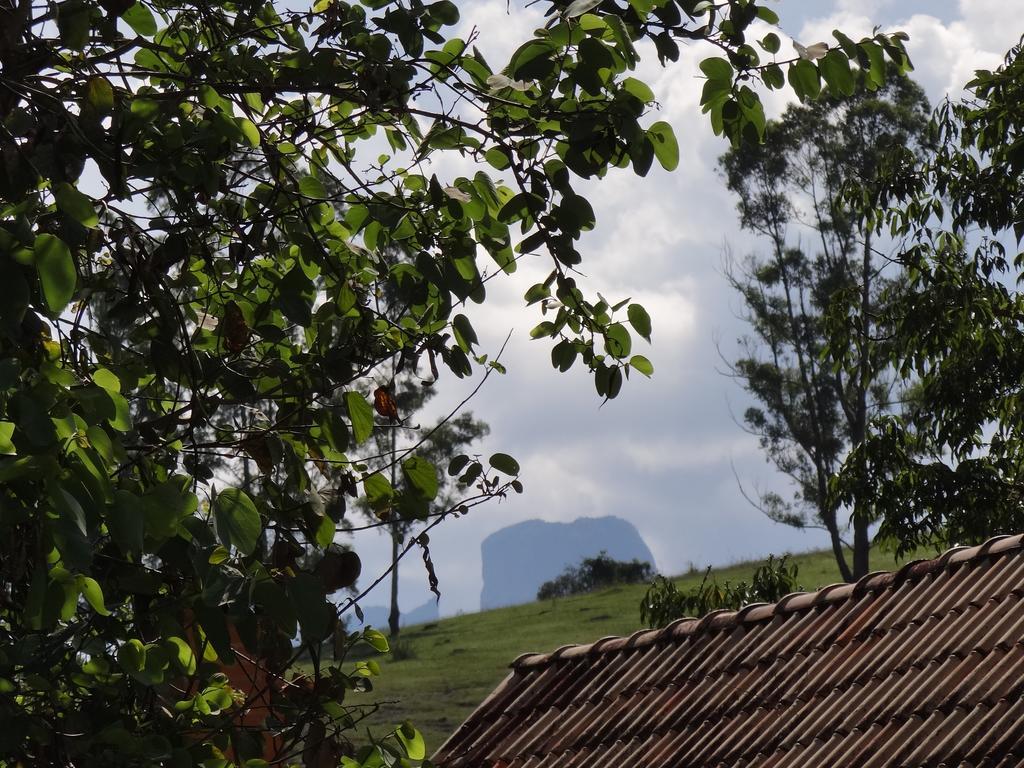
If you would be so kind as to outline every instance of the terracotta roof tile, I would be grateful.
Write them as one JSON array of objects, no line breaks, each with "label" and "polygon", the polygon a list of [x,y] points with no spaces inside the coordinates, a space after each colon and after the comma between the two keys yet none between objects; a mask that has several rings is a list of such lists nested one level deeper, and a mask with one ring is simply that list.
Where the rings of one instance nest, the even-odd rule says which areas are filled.
[{"label": "terracotta roof tile", "polygon": [[618,768],[623,765],[663,768],[710,766],[781,768],[928,766],[938,768],[1024,767],[1024,537],[999,537],[977,547],[952,549],[934,560],[912,562],[896,572],[870,574],[854,584],[832,585],[816,592],[793,594],[772,605],[757,605],[678,621],[661,630],[643,630],[625,638],[605,638],[591,645],[565,646],[550,654],[525,654],[513,662],[511,673],[438,752],[433,761],[444,768]]}]

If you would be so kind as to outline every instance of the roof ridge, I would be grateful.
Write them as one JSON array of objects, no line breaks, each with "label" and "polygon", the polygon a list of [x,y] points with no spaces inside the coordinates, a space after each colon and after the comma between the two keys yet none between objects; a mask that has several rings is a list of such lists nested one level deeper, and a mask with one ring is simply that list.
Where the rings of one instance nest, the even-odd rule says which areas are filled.
[{"label": "roof ridge", "polygon": [[683,617],[675,620],[663,628],[639,630],[628,636],[606,636],[592,643],[563,645],[551,653],[523,653],[509,664],[514,670],[536,668],[564,659],[571,659],[599,653],[615,652],[627,647],[645,647],[664,639],[679,638],[709,630],[718,630],[769,619],[780,613],[794,613],[822,605],[836,603],[868,591],[880,591],[892,585],[923,578],[928,575],[983,557],[1006,554],[1024,548],[1024,534],[995,536],[976,546],[953,546],[934,558],[909,561],[897,570],[872,572],[851,583],[841,582],[828,585],[814,591],[790,593],[774,603],[752,603],[736,610],[720,609],[712,611],[702,617]]}]

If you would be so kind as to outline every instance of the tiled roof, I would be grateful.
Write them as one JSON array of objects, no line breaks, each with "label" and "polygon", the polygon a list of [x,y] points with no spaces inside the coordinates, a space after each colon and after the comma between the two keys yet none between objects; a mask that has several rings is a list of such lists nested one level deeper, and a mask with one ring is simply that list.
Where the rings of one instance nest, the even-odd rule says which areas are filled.
[{"label": "tiled roof", "polygon": [[433,761],[444,768],[688,768],[692,766],[852,767],[911,766],[1023,766],[1024,754],[1024,536],[1000,537],[977,547],[952,549],[934,560],[913,562],[896,571],[871,574],[856,582],[788,596],[779,601],[677,621],[667,627],[521,657],[512,663],[512,672],[441,748]]}]

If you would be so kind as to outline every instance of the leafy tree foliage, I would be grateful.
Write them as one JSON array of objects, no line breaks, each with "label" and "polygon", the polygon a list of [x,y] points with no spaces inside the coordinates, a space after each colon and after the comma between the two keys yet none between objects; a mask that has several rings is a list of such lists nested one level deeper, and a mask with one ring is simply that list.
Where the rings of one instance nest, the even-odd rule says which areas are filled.
[{"label": "leafy tree foliage", "polygon": [[603,549],[597,556],[582,559],[579,565],[567,567],[561,575],[542,584],[538,590],[537,599],[544,600],[589,592],[618,584],[630,584],[649,581],[655,573],[650,563],[635,559],[631,561],[620,561],[610,557]]},{"label": "leafy tree foliage", "polygon": [[[944,103],[936,114],[937,151],[924,161],[894,174],[869,199],[879,208],[878,227],[903,239],[900,257],[910,276],[909,291],[886,312],[894,335],[885,352],[903,376],[920,380],[920,407],[876,419],[866,441],[850,454],[836,485],[837,497],[857,507],[884,511],[881,534],[897,540],[903,550],[941,542],[968,543],[1024,529],[1021,468],[1024,460],[1024,423],[1021,418],[1024,301],[1018,289],[1024,259],[1018,249],[1024,231],[1019,133],[1024,122],[1024,57],[1020,46],[1015,46],[997,71],[979,71],[967,87],[969,96],[959,103]],[[834,327],[837,350],[848,341],[844,327]]]},{"label": "leafy tree foliage", "polygon": [[[841,575],[848,581],[868,573],[869,525],[878,517],[871,507],[861,508],[848,524],[828,485],[849,450],[863,442],[871,416],[897,408],[904,392],[895,383],[884,338],[888,331],[877,319],[887,304],[897,298],[906,279],[902,271],[893,268],[874,235],[875,211],[847,194],[851,183],[868,188],[877,183],[889,162],[908,162],[925,150],[929,107],[922,90],[907,77],[893,74],[880,89],[844,95],[827,88],[814,104],[789,107],[779,121],[768,123],[764,144],[745,144],[728,152],[721,160],[729,188],[738,195],[741,226],[763,236],[770,248],[765,256],[753,256],[728,270],[727,279],[742,298],[751,334],[741,340],[743,355],[730,369],[759,403],[744,413],[745,427],[758,436],[769,461],[792,480],[797,492],[791,501],[771,491],[753,500],[771,519],[800,528],[819,527],[827,531]],[[828,357],[828,317],[850,327],[845,372]],[[852,564],[847,562],[846,546],[852,547]],[[845,538],[852,527],[852,542]]]},{"label": "leafy tree foliage", "polygon": [[744,606],[759,602],[776,602],[786,595],[803,589],[798,583],[798,564],[788,562],[788,554],[776,559],[772,554],[766,562],[755,570],[750,582],[741,581],[734,584],[728,581],[719,584],[711,575],[711,567],[707,569],[700,584],[691,590],[681,591],[672,580],[660,575],[655,578],[641,602],[640,609],[641,622],[646,626],[663,627],[677,619],[685,617],[701,617],[712,611],[722,609],[737,610]]},{"label": "leafy tree foliage", "polygon": [[[318,0],[308,10],[266,0],[181,4],[168,0],[21,0],[0,6],[0,389],[0,759],[16,765],[260,765],[260,760],[311,765],[405,765],[425,757],[423,741],[409,725],[357,751],[347,736],[364,714],[352,695],[368,688],[375,664],[341,664],[352,643],[388,648],[378,631],[347,636],[327,593],[356,579],[359,555],[331,548],[349,497],[365,497],[372,507],[434,526],[450,512],[430,508],[440,489],[436,467],[415,452],[396,457],[403,485],[366,461],[371,437],[388,423],[388,409],[366,399],[378,370],[430,368],[460,377],[496,364],[482,354],[465,306],[484,301],[490,279],[515,272],[519,258],[547,258],[551,273],[525,295],[550,311],[532,335],[556,340],[559,368],[583,360],[601,397],[614,398],[632,366],[650,372],[631,352],[633,336],[650,336],[648,314],[633,304],[622,314],[584,295],[573,277],[581,234],[595,225],[592,208],[575,186],[619,167],[677,166],[679,147],[669,126],[648,116],[656,95],[629,73],[647,49],[675,61],[681,41],[708,40],[722,52],[701,65],[708,78],[702,102],[715,128],[735,141],[760,136],[764,119],[752,82],[782,88],[786,74],[800,98],[815,96],[821,81],[852,90],[858,66],[880,86],[886,57],[905,66],[901,37],[880,35],[855,43],[840,35],[825,57],[777,57],[778,36],[748,41],[755,19],[776,23],[774,12],[748,0],[555,1],[548,4],[549,22],[496,70],[471,43],[450,34],[459,10],[450,0]],[[467,457],[451,468],[466,490],[461,509],[512,489],[518,465],[497,453],[487,465]],[[225,479],[214,462],[244,455],[256,465],[258,494]],[[378,312],[375,299],[388,285],[402,301],[397,317]],[[473,176],[447,176],[445,156],[477,161]],[[294,682],[300,649],[312,658],[312,671]],[[384,256],[396,244],[413,257],[397,264]],[[315,570],[303,566],[310,552],[326,550]],[[259,682],[240,686],[239,667]],[[334,639],[334,662],[322,649]]]}]

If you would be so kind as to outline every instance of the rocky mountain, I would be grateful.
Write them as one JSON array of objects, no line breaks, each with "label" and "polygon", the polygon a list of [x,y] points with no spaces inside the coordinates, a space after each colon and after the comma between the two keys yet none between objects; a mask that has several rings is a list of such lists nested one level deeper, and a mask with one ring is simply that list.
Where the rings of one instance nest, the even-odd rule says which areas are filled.
[{"label": "rocky mountain", "polygon": [[[432,598],[425,603],[410,610],[402,610],[400,617],[400,626],[404,627],[438,620],[439,612],[438,603]],[[364,620],[363,625],[353,616],[356,628],[366,625],[387,631],[388,623],[389,608],[382,606],[368,606],[363,608]]]},{"label": "rocky mountain", "polygon": [[637,559],[655,564],[652,554],[633,524],[614,515],[597,518],[580,518],[570,523],[555,523],[538,520],[526,521],[500,530],[487,537],[481,544],[483,583],[481,595],[481,610],[533,601],[541,584],[561,574],[566,567],[577,565],[582,558],[597,555],[603,550],[618,561]]}]

